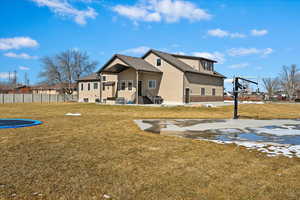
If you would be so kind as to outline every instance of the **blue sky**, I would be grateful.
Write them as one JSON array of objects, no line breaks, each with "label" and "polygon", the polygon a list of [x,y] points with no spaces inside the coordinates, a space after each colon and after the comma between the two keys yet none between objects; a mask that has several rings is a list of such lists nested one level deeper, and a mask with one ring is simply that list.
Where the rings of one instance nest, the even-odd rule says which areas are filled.
[{"label": "blue sky", "polygon": [[215,67],[217,71],[230,78],[236,75],[258,79],[264,77],[272,77],[277,76],[283,65],[299,64],[300,36],[300,0],[213,0],[124,0],[120,1],[110,0],[2,0],[0,8],[0,80],[5,80],[9,71],[18,70],[18,80],[23,81],[24,73],[28,72],[31,84],[39,82],[38,73],[42,70],[40,60],[44,56],[50,56],[71,48],[87,51],[91,58],[99,62],[98,69],[115,53],[123,53],[134,56],[141,56],[149,47],[174,53],[204,56],[220,61]]}]

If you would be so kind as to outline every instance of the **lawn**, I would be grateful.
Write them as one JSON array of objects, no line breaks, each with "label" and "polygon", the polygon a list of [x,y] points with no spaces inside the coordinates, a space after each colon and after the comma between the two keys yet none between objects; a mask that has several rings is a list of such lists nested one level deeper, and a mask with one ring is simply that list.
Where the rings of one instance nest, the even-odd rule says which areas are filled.
[{"label": "lawn", "polygon": [[[232,118],[232,107],[212,108],[183,107],[163,108],[125,106],[108,106],[89,104],[72,104],[30,104],[0,105],[0,118],[28,118],[41,120],[45,123],[40,126],[15,129],[0,129],[0,199],[51,199],[55,200],[88,199],[103,199],[104,193],[114,199],[154,200],[161,199],[175,200],[238,199],[278,200],[287,199],[300,199],[300,159],[283,157],[268,157],[264,154],[233,145],[222,145],[204,141],[196,141],[147,133],[139,130],[132,120],[144,118]],[[240,112],[241,118],[257,118],[261,119],[280,118],[300,118],[300,105],[293,104],[272,104],[268,105],[242,105]],[[63,116],[68,112],[82,112],[82,117]]]}]

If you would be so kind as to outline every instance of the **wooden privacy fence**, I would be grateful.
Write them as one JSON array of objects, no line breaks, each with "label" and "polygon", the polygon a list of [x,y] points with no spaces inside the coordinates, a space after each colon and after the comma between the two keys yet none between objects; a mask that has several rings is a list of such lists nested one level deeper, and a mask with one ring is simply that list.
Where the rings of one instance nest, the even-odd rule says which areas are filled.
[{"label": "wooden privacy fence", "polygon": [[13,103],[51,103],[68,102],[77,101],[77,95],[56,94],[0,94],[0,104]]}]

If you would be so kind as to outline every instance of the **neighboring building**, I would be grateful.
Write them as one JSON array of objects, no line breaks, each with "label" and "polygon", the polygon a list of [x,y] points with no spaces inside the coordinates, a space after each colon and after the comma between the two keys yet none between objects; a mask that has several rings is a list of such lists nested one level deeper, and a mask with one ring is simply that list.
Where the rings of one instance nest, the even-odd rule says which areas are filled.
[{"label": "neighboring building", "polygon": [[[62,94],[67,93],[64,90],[64,88],[67,88],[68,86],[67,82],[66,84],[58,84],[52,85],[46,84],[42,84],[34,86],[32,86],[32,93],[35,94]],[[77,85],[78,84],[74,83],[70,85],[73,92],[72,94],[75,95],[77,94]]]},{"label": "neighboring building", "polygon": [[2,85],[1,83],[0,88],[0,93],[3,94],[25,94],[32,93],[31,87],[29,86],[23,85],[19,85],[18,83],[18,85],[14,87],[10,85],[4,85],[4,84]]},{"label": "neighboring building", "polygon": [[[216,61],[210,59],[199,57],[172,54],[150,49],[145,55],[140,58],[116,54],[97,72],[101,77],[106,76],[110,76],[112,80],[101,81],[103,87],[93,90],[86,85],[95,82],[100,83],[95,74],[95,78],[89,80],[88,77],[79,80],[79,101],[83,101],[94,102],[98,97],[100,102],[112,102],[116,99],[122,99],[127,103],[134,103],[138,104],[153,103],[158,99],[162,100],[167,104],[177,104],[210,101],[223,101],[224,81],[225,77],[214,70],[214,64]],[[109,92],[102,90],[107,84]]]}]

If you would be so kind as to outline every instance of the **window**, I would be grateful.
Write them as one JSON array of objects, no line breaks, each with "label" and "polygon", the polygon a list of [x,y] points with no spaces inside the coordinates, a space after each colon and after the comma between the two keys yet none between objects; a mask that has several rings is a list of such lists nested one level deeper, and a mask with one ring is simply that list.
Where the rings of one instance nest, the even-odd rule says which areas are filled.
[{"label": "window", "polygon": [[106,76],[102,76],[102,81],[106,81]]},{"label": "window", "polygon": [[155,89],[156,87],[156,80],[148,80],[148,88],[151,89]]},{"label": "window", "polygon": [[85,102],[89,102],[89,99],[88,98],[84,98],[83,101]]},{"label": "window", "polygon": [[94,83],[94,89],[97,90],[98,88],[98,83]]},{"label": "window", "polygon": [[156,66],[161,66],[161,59],[159,58],[157,58],[156,62]]},{"label": "window", "polygon": [[83,92],[83,83],[81,83],[81,89]]},{"label": "window", "polygon": [[90,83],[88,83],[88,90],[90,90]]},{"label": "window", "polygon": [[128,90],[132,90],[133,85],[133,81],[129,80],[131,81],[128,81]]},{"label": "window", "polygon": [[205,96],[205,88],[201,88],[201,96]]},{"label": "window", "polygon": [[207,61],[202,61],[202,63],[204,70],[213,71],[213,62]]},{"label": "window", "polygon": [[216,94],[216,89],[214,87],[212,90],[212,96],[215,96]]},{"label": "window", "polygon": [[102,91],[105,91],[105,86],[106,85],[102,84]]},{"label": "window", "polygon": [[124,81],[122,81],[121,84],[121,90],[125,90],[126,86],[126,82]]}]

